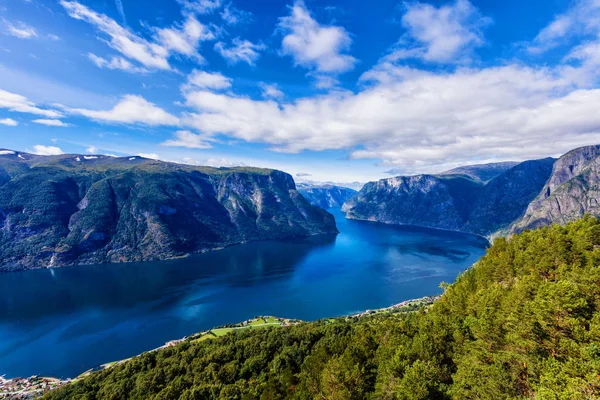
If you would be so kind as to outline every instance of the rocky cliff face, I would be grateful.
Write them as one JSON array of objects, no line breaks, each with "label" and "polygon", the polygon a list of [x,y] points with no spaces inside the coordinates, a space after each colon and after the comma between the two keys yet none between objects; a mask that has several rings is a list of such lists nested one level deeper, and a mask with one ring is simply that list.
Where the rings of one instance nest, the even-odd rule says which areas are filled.
[{"label": "rocky cliff face", "polygon": [[519,232],[525,229],[532,229],[553,223],[564,224],[579,218],[587,213],[600,217],[600,145],[579,148],[569,152],[558,159],[554,165],[551,176],[538,195],[529,205],[523,217],[513,224],[510,232]]},{"label": "rocky cliff face", "polygon": [[313,205],[325,209],[342,207],[343,204],[358,193],[356,190],[349,188],[332,185],[312,185],[304,183],[299,183],[297,186],[298,191]]},{"label": "rocky cliff face", "polygon": [[453,230],[460,230],[468,218],[468,210],[467,205],[475,201],[479,185],[471,180],[461,177],[447,177],[428,175],[419,175],[407,177],[395,177],[368,183],[359,191],[358,195],[345,204],[343,209],[346,213],[347,218],[368,220],[382,222],[390,224],[413,225]]},{"label": "rocky cliff face", "polygon": [[337,232],[334,219],[329,213],[311,205],[298,192],[290,175],[279,171],[253,168],[211,168],[180,165],[134,157],[124,158],[72,155],[44,157],[2,150],[0,157],[0,270],[31,268],[76,264],[156,260],[183,256],[192,253],[255,240],[272,239]]},{"label": "rocky cliff face", "polygon": [[412,225],[474,233],[484,236],[489,236],[500,230],[505,229],[517,218],[523,215],[524,211],[549,178],[554,160],[550,158],[539,160],[529,161],[512,166],[504,163],[497,168],[490,169],[488,164],[483,166],[484,172],[477,171],[477,166],[467,167],[467,173],[459,173],[455,170],[439,175],[420,175],[408,177],[396,177],[368,183],[354,198],[345,204],[343,208],[349,218],[369,220],[392,224]]}]

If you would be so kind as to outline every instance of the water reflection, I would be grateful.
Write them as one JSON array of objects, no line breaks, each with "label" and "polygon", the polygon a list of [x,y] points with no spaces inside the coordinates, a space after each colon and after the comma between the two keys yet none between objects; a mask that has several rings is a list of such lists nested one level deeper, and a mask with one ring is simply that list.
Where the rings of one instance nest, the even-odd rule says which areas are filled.
[{"label": "water reflection", "polygon": [[280,241],[250,243],[188,258],[161,262],[90,266],[20,272],[0,275],[0,374],[11,376],[38,374],[60,376],[72,376],[102,363],[127,357],[158,346],[169,340],[215,326],[266,314],[310,320],[385,306],[407,299],[438,293],[440,281],[453,281],[457,275],[481,256],[487,244],[485,240],[475,236],[411,227],[397,227],[358,221],[346,221],[339,210],[333,210],[341,234]]}]

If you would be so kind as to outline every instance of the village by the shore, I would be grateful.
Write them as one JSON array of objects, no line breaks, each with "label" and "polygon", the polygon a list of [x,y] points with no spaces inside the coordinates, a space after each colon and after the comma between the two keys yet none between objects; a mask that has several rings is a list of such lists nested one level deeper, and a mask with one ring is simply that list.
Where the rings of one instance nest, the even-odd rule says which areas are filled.
[{"label": "village by the shore", "polygon": [[[34,376],[23,378],[6,378],[0,375],[0,399],[34,399],[40,397],[47,392],[58,388],[63,385],[76,381],[94,372],[113,367],[129,360],[130,358],[104,364],[86,371],[75,378],[64,379]],[[185,341],[197,341],[204,340],[225,335],[236,329],[255,328],[262,328],[272,326],[286,327],[303,322],[301,320],[268,316],[259,316],[239,323],[226,325],[196,333],[179,339],[168,341],[164,345],[149,351],[156,351],[179,344]],[[431,304],[441,296],[427,296],[421,298],[408,300],[383,308],[364,311],[343,316],[347,318],[355,318],[368,316],[386,312],[409,312]]]}]

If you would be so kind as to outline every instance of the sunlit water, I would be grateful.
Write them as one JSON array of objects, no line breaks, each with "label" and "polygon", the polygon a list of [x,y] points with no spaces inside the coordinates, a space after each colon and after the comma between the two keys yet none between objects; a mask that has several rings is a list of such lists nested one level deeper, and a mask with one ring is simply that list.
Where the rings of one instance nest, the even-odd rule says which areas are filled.
[{"label": "sunlit water", "polygon": [[330,210],[335,216],[341,234],[289,240],[250,243],[183,259],[159,262],[70,267],[0,274],[0,373],[9,377],[34,375],[70,377],[103,363],[125,358],[159,346],[170,340],[226,323],[238,322],[257,315],[270,315],[311,320],[388,306],[404,300],[440,293],[439,282],[449,282],[483,255],[488,241],[476,236],[412,227],[397,227],[374,223],[346,220],[340,210]]}]

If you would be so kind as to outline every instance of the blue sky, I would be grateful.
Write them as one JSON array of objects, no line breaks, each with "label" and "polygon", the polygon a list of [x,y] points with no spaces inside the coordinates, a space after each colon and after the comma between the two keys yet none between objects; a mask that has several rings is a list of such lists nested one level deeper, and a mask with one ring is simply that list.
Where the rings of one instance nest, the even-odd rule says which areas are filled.
[{"label": "blue sky", "polygon": [[249,165],[280,168],[302,179],[343,182],[372,180],[396,174],[437,172],[464,164],[556,156],[577,146],[600,143],[600,0],[467,1],[343,1],[157,0],[150,2],[127,0],[11,0],[0,4],[0,147],[43,154],[76,153],[123,155],[139,154],[171,161],[222,166]]}]

